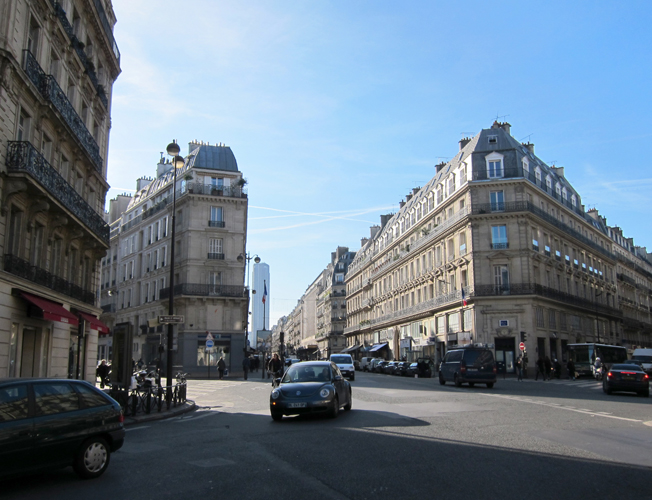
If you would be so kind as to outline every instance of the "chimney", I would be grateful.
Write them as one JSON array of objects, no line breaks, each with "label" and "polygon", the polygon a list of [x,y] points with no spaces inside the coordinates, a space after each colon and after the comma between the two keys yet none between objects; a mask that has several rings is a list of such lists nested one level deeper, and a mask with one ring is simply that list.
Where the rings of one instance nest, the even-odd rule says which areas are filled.
[{"label": "chimney", "polygon": [[405,206],[405,202],[401,200],[399,203],[399,209],[401,209]]},{"label": "chimney", "polygon": [[367,239],[369,238],[361,238],[361,249],[366,245],[369,240]]},{"label": "chimney", "polygon": [[506,132],[511,135],[511,124],[510,124],[507,122],[502,122],[504,123],[500,123],[500,127]]},{"label": "chimney", "polygon": [[370,227],[370,238],[372,239],[379,233],[381,229],[380,226],[375,225]]},{"label": "chimney", "polygon": [[552,169],[558,176],[563,177],[564,177],[564,167],[558,167],[552,166]]},{"label": "chimney", "polygon": [[416,187],[412,189],[413,194],[415,195],[420,191],[421,187]]},{"label": "chimney", "polygon": [[411,194],[407,194],[406,197],[406,202],[408,202],[412,199],[413,195]]},{"label": "chimney", "polygon": [[465,137],[459,141],[459,147],[460,151],[463,150],[464,147],[471,142],[471,138]]},{"label": "chimney", "polygon": [[534,154],[534,144],[529,142],[527,143],[523,143],[523,147],[524,145],[528,150],[530,153]]},{"label": "chimney", "polygon": [[381,229],[385,227],[393,215],[394,214],[386,214],[380,216],[381,224]]},{"label": "chimney", "polygon": [[436,169],[437,173],[444,167],[445,167],[446,163],[447,162],[442,162],[436,165]]}]

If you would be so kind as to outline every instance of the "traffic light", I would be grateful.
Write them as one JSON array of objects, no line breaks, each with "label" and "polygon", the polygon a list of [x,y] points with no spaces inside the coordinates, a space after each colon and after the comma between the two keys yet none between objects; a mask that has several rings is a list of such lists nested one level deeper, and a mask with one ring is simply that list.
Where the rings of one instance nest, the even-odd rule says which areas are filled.
[{"label": "traffic light", "polygon": [[527,333],[522,331],[520,334],[521,342],[525,342],[527,339]]},{"label": "traffic light", "polygon": [[281,331],[279,335],[280,344],[283,345],[284,343],[284,331]]}]

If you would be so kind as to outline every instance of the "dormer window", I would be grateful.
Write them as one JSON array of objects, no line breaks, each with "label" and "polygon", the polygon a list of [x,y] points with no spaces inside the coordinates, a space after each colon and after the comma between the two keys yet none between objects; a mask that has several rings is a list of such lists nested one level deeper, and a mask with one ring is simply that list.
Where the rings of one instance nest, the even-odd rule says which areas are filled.
[{"label": "dormer window", "polygon": [[522,160],[522,167],[524,171],[525,172],[529,173],[529,163],[528,159],[524,157]]},{"label": "dormer window", "polygon": [[503,164],[503,155],[496,153],[492,153],[485,158],[487,167],[487,178],[500,178],[504,177]]},{"label": "dormer window", "polygon": [[555,189],[558,197],[561,197],[561,187],[559,183],[556,183]]},{"label": "dormer window", "polygon": [[488,136],[488,143],[491,144],[497,144],[497,136],[495,135],[490,135],[492,136]]},{"label": "dormer window", "polygon": [[562,198],[565,200],[567,200],[567,190],[564,186],[561,191],[562,191]]},{"label": "dormer window", "polygon": [[541,169],[538,167],[536,167],[535,170],[535,177],[537,182],[540,183],[541,181]]},{"label": "dormer window", "polygon": [[548,191],[551,191],[552,189],[552,182],[550,176],[546,176],[546,184]]},{"label": "dormer window", "polygon": [[577,203],[577,200],[575,195],[572,195],[571,198],[571,204],[573,208],[575,208]]}]

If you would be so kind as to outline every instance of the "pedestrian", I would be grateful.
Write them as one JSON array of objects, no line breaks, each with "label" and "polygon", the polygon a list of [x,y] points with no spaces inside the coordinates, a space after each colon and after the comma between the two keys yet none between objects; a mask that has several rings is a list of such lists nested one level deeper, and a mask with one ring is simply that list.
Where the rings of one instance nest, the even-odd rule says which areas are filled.
[{"label": "pedestrian", "polygon": [[282,364],[278,354],[274,352],[274,354],[268,365],[268,379],[270,371],[274,378],[281,377]]},{"label": "pedestrian", "polygon": [[110,367],[107,364],[105,359],[102,359],[100,363],[96,369],[96,375],[100,380],[100,387],[103,388],[109,383],[108,376],[110,371]]},{"label": "pedestrian", "polygon": [[555,378],[560,379],[561,375],[561,371],[562,367],[558,360],[556,359],[554,359],[554,363],[553,365]]},{"label": "pedestrian", "polygon": [[567,363],[567,368],[569,376],[570,379],[575,380],[576,378],[576,374],[575,367],[574,363],[572,359],[569,359]]},{"label": "pedestrian", "polygon": [[544,381],[546,380],[550,380],[551,378],[552,367],[552,363],[549,357],[547,355],[544,360],[544,365],[545,369],[544,376]]},{"label": "pedestrian", "polygon": [[219,379],[223,379],[226,366],[225,362],[222,356],[221,356],[218,361],[217,365],[218,369]]},{"label": "pedestrian", "polygon": [[248,380],[248,373],[250,369],[251,363],[251,359],[250,361],[249,355],[246,355],[243,360],[242,364],[244,373],[244,380]]},{"label": "pedestrian", "polygon": [[516,367],[518,378],[517,376],[517,381],[522,381],[523,379],[522,370],[523,372],[523,359],[521,355],[519,355],[516,361]]},{"label": "pedestrian", "polygon": [[144,364],[142,357],[140,358],[139,359],[137,363],[138,369],[139,370],[141,370]]},{"label": "pedestrian", "polygon": [[539,380],[538,379],[539,374],[541,374],[543,378],[544,382],[545,380],[545,370],[543,357],[539,356],[539,357],[536,363],[537,369],[536,368],[535,380]]}]

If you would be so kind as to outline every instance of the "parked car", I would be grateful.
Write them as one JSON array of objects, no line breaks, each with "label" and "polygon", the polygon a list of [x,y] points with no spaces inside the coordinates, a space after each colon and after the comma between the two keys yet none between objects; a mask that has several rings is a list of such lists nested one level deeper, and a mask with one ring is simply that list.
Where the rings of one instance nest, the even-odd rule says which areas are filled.
[{"label": "parked car", "polygon": [[372,361],[377,358],[369,357],[362,357],[360,361],[360,366],[362,371],[371,371],[371,367]]},{"label": "parked car", "polygon": [[337,417],[341,406],[346,410],[350,410],[352,406],[352,391],[350,383],[343,376],[335,363],[328,361],[310,361],[290,366],[282,377],[276,381],[276,386],[270,394],[270,411],[272,418],[276,421],[281,421],[284,415],[290,415],[314,413],[324,413],[333,418]]},{"label": "parked car", "polygon": [[452,382],[458,387],[465,383],[472,387],[477,383],[484,383],[488,388],[492,388],[496,382],[496,365],[494,359],[493,353],[489,348],[475,347],[455,349],[448,352],[442,362],[439,369],[439,381],[442,386],[447,382]]},{"label": "parked car", "polygon": [[393,374],[399,362],[395,361],[390,361],[382,368],[383,373],[388,374]]},{"label": "parked car", "polygon": [[332,354],[330,357],[330,361],[336,364],[343,376],[347,377],[349,380],[354,381],[355,379],[355,370],[352,357],[348,354]]},{"label": "parked car", "polygon": [[405,376],[410,365],[410,363],[408,362],[402,361],[404,362],[399,362],[394,372],[394,375],[403,376]]},{"label": "parked car", "polygon": [[419,378],[430,378],[432,375],[432,369],[430,365],[430,358],[418,358],[416,362],[411,363],[406,372],[406,375],[413,377],[417,374]]},{"label": "parked car", "polygon": [[300,359],[290,358],[286,358],[285,361],[285,365],[286,367],[290,366],[295,363],[297,363],[301,361]]},{"label": "parked car", "polygon": [[644,372],[642,368],[634,364],[613,364],[603,379],[603,390],[606,394],[610,394],[614,391],[636,392],[639,396],[649,397],[649,375]]},{"label": "parked car", "polygon": [[648,349],[638,348],[640,349],[635,349],[632,355],[632,360],[640,361],[643,369],[648,375],[652,375],[652,349]]},{"label": "parked car", "polygon": [[115,400],[85,381],[62,379],[0,379],[0,477],[4,478],[49,469],[55,469],[71,466],[81,478],[95,478],[103,474],[109,465],[111,454],[121,448],[125,439],[124,419],[121,407]]},{"label": "parked car", "polygon": [[386,364],[389,362],[384,360],[380,359],[376,362],[372,363],[372,367],[371,371],[377,373],[383,373],[383,369]]}]

